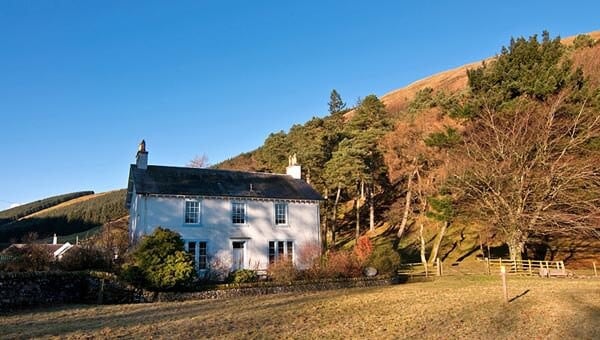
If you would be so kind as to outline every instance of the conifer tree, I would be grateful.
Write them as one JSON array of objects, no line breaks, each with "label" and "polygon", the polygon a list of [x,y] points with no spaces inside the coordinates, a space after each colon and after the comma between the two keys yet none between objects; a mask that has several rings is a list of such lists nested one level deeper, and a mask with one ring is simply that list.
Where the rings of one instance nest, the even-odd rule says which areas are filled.
[{"label": "conifer tree", "polygon": [[329,112],[330,114],[334,114],[343,111],[346,107],[346,103],[342,101],[340,94],[334,89],[333,89],[330,95],[330,101],[328,102],[329,108]]}]

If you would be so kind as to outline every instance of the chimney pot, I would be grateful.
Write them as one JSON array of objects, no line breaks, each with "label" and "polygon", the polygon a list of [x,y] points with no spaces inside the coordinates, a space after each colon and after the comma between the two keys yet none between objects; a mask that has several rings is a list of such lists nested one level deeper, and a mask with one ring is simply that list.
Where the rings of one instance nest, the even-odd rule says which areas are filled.
[{"label": "chimney pot", "polygon": [[146,150],[146,145],[145,140],[142,140],[138,147],[138,150],[136,156],[136,167],[143,170],[147,169],[148,157],[148,153]]},{"label": "chimney pot", "polygon": [[286,174],[296,179],[301,179],[301,166],[297,164],[297,159],[296,154],[291,155],[293,156],[289,156],[288,161],[289,159],[289,164],[287,168],[286,169]]}]

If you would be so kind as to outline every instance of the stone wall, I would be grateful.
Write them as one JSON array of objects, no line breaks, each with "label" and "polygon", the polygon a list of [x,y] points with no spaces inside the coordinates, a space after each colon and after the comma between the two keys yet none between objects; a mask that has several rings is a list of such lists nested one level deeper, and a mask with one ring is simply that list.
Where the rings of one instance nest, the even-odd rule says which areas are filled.
[{"label": "stone wall", "polygon": [[17,272],[13,273],[0,273],[0,308],[2,312],[25,307],[62,304],[69,303],[125,303],[134,302],[139,299],[134,289],[118,282],[115,278],[105,274],[99,275],[87,272]]},{"label": "stone wall", "polygon": [[155,292],[145,291],[143,294],[143,301],[147,302],[178,301],[201,299],[215,299],[239,297],[294,292],[306,292],[349,288],[383,286],[398,283],[397,278],[361,278],[359,279],[323,280],[319,281],[297,282],[287,284],[265,283],[234,285],[219,285],[207,290],[194,292]]},{"label": "stone wall", "polygon": [[22,308],[72,303],[99,304],[108,304],[171,301],[179,301],[197,299],[217,299],[294,292],[303,292],[360,287],[382,286],[398,283],[397,279],[391,278],[369,278],[311,281],[297,282],[286,284],[279,284],[271,282],[262,282],[250,284],[228,284],[200,287],[195,292],[156,292],[139,290],[118,281],[114,275],[104,273],[76,272],[26,272],[24,273],[0,273],[0,313]]}]

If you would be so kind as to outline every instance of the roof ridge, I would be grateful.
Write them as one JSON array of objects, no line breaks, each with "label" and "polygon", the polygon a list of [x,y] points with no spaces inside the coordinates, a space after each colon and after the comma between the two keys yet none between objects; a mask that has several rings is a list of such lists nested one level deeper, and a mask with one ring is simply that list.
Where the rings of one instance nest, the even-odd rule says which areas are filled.
[{"label": "roof ridge", "polygon": [[[271,176],[286,176],[291,177],[290,175],[281,173],[262,172],[258,171],[234,170],[236,169],[224,169],[202,168],[184,167],[180,166],[176,166],[154,165],[148,165],[148,168],[152,167],[155,168],[163,168],[176,169],[192,171],[211,171],[228,172],[248,174],[268,175]],[[135,166],[135,163],[130,165]]]}]

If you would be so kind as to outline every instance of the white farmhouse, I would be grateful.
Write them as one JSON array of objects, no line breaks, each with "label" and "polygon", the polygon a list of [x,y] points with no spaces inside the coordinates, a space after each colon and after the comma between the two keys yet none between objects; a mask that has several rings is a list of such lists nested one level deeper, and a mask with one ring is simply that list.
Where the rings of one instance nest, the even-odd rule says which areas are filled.
[{"label": "white farmhouse", "polygon": [[144,235],[152,233],[159,226],[178,232],[184,241],[186,250],[193,256],[199,273],[205,272],[211,264],[217,262],[230,270],[245,269],[266,269],[269,264],[280,259],[290,259],[297,265],[303,265],[297,260],[300,247],[320,247],[320,229],[319,204],[322,198],[311,186],[300,178],[300,167],[292,158],[286,175],[280,174],[148,165],[148,154],[143,140],[137,152],[137,161],[130,168],[126,205],[130,213],[129,230],[131,241],[135,243]]}]

